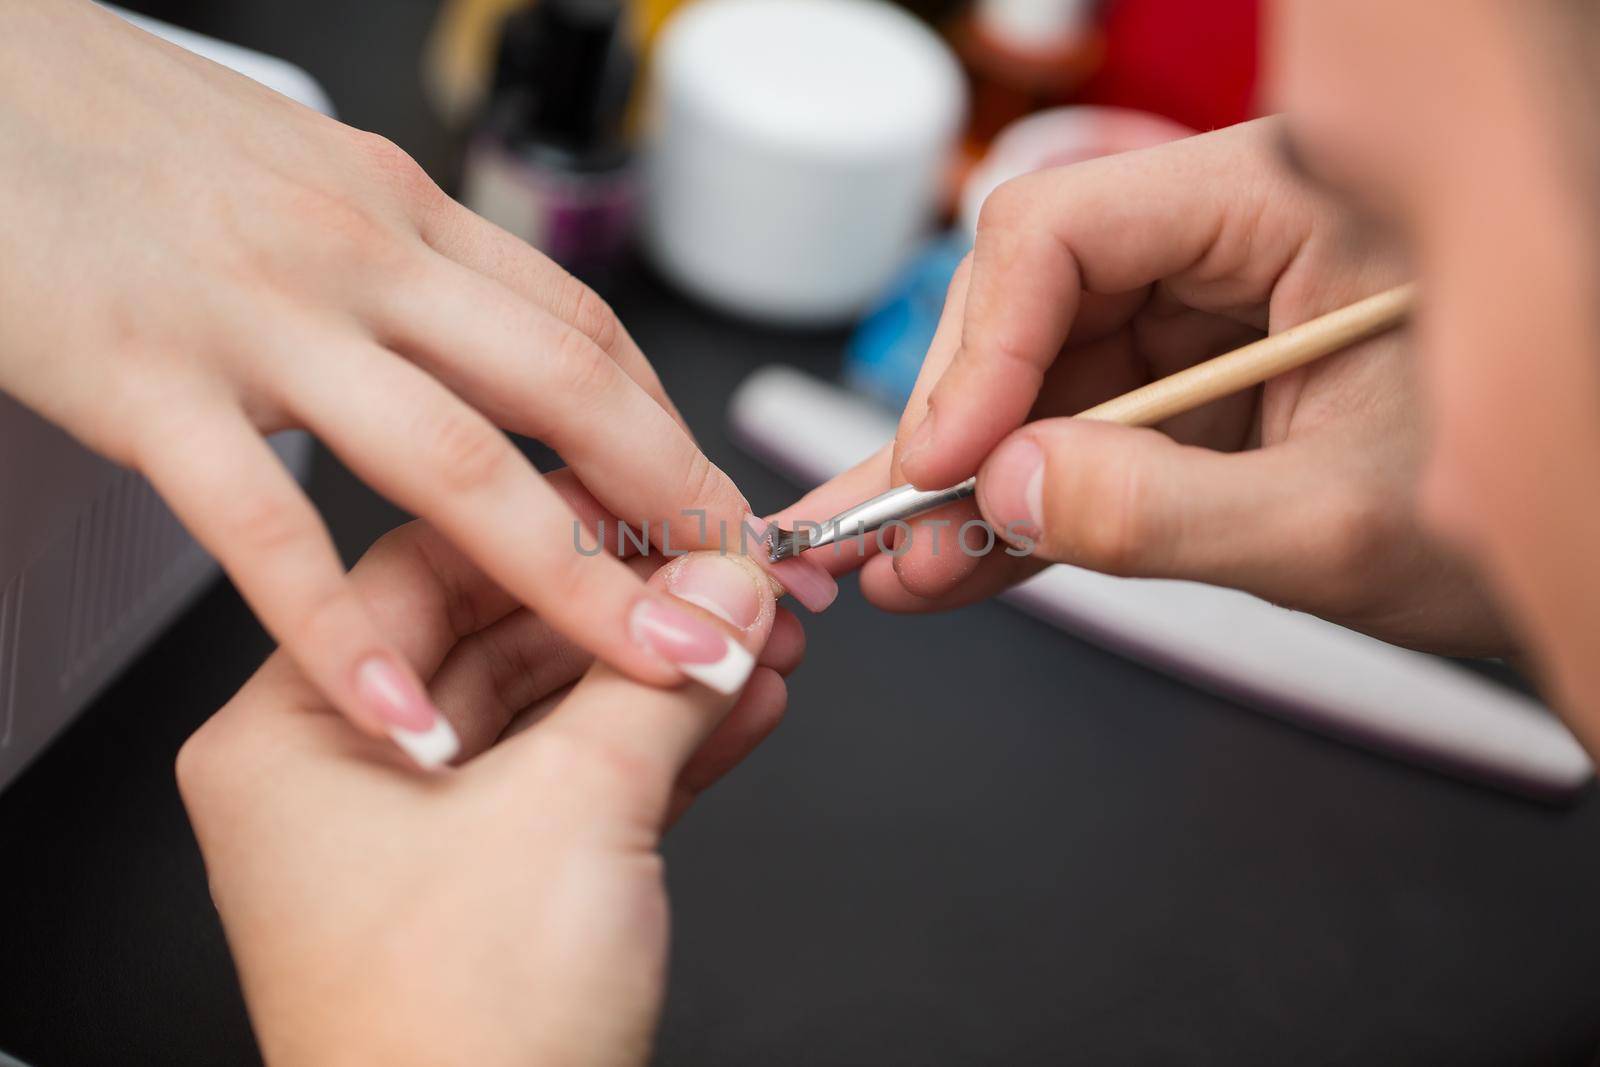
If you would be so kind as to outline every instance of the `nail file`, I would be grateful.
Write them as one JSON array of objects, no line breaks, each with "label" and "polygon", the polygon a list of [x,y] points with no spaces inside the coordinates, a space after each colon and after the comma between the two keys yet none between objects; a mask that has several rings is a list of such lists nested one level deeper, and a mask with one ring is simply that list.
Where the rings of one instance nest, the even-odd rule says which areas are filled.
[{"label": "nail file", "polygon": [[[1057,564],[1003,595],[1006,601],[1052,624],[1199,686],[1358,746],[1517,794],[1549,800],[1572,800],[1594,774],[1589,758],[1559,720],[1539,702],[1439,658],[1393,646],[1305,613],[1290,611],[1239,591],[1185,581],[1119,578]],[[739,387],[729,406],[730,431],[746,450],[809,487],[840,473],[892,440],[895,418],[863,397],[789,367],[774,365],[758,369]]]}]

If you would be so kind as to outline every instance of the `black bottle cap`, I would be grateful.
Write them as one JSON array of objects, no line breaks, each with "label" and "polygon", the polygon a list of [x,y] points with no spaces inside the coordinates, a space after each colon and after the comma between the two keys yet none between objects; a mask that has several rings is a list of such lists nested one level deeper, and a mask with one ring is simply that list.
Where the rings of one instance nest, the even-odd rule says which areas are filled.
[{"label": "black bottle cap", "polygon": [[603,166],[625,154],[623,125],[636,66],[626,31],[624,5],[618,0],[539,0],[531,7],[513,11],[504,24],[495,75],[493,107],[508,139],[525,147],[556,152],[569,157],[569,166]]}]

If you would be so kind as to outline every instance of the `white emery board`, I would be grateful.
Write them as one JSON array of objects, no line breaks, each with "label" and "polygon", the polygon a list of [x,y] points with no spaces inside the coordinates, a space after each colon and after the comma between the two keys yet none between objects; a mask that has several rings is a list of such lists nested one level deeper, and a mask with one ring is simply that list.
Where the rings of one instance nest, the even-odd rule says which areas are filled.
[{"label": "white emery board", "polygon": [[[1004,595],[1007,601],[1035,616],[1190,682],[1362,747],[1519,794],[1554,800],[1572,799],[1587,784],[1594,770],[1584,751],[1558,719],[1539,702],[1440,658],[1400,648],[1307,614],[1284,609],[1243,592],[1187,581],[1119,578],[1057,564]],[[790,367],[774,365],[758,369],[739,387],[730,404],[730,430],[745,448],[810,487],[847,469],[892,439],[895,421],[889,413],[861,396]]]}]

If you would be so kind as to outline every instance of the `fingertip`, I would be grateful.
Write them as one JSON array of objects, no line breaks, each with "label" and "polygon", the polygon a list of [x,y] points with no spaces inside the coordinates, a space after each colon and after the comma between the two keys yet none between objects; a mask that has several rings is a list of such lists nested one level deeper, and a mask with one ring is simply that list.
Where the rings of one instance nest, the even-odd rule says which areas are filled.
[{"label": "fingertip", "polygon": [[423,770],[439,770],[449,763],[461,752],[461,744],[457,734],[446,717],[436,712],[433,724],[425,730],[413,730],[392,726],[388,730],[389,737]]},{"label": "fingertip", "polygon": [[1037,439],[1030,433],[1016,433],[1001,443],[980,469],[976,496],[983,515],[1001,537],[1012,543],[1024,538],[1037,542],[1041,540],[1044,526],[1043,493],[1046,470],[1046,456]]},{"label": "fingertip", "polygon": [[885,554],[872,558],[860,572],[860,587],[862,595],[868,602],[880,610],[896,613],[913,612],[926,609],[920,606],[923,599],[906,588],[894,566],[894,560]]},{"label": "fingertip", "polygon": [[355,694],[368,725],[373,723],[422,769],[429,770],[441,768],[460,752],[460,742],[451,724],[433,702],[421,682],[399,656],[391,652],[368,655],[354,668]]},{"label": "fingertip", "polygon": [[942,554],[915,548],[894,559],[894,572],[902,586],[913,595],[923,598],[933,598],[943,595],[973,573],[981,557],[968,554],[957,545]]}]

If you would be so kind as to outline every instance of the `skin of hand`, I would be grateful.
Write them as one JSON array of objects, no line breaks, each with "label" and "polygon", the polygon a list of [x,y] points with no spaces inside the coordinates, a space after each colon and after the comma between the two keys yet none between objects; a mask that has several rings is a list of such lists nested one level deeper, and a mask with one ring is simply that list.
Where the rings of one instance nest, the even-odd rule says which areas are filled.
[{"label": "skin of hand", "polygon": [[[178,777],[263,1053],[270,1063],[633,1065],[646,1059],[663,995],[669,926],[659,838],[697,795],[743,758],[776,726],[785,708],[785,676],[803,657],[804,635],[757,566],[741,557],[702,551],[672,560],[649,581],[701,627],[760,658],[739,695],[724,695],[694,683],[668,689],[638,684],[593,659],[506,593],[430,526],[416,522],[383,538],[352,572],[350,585],[373,609],[463,739],[461,765],[432,773],[411,769],[391,747],[351,729],[290,660],[280,652],[181,750]],[[634,559],[632,569],[644,575],[661,560]]]},{"label": "skin of hand", "polygon": [[1600,213],[1600,77],[1600,8],[1580,0],[1424,2],[1400,5],[1364,0],[1335,4],[1295,0],[1280,5],[1271,25],[1279,99],[1304,168],[1323,188],[1383,220],[1403,239],[1425,289],[1414,333],[1431,434],[1421,482],[1422,512],[1429,524],[1479,563],[1525,640],[1552,697],[1592,754],[1600,753],[1600,474]]},{"label": "skin of hand", "polygon": [[[1045,562],[1066,562],[1120,575],[1193,579],[1236,587],[1410,646],[1463,655],[1504,653],[1510,641],[1467,568],[1420,526],[1413,503],[1424,433],[1404,332],[1386,335],[1154,428],[1130,428],[1065,417],[1172,372],[1407,280],[1406,263],[1379,234],[1294,179],[1282,164],[1279,121],[1263,120],[1153,148],[1029,175],[1001,186],[983,206],[974,251],[953,278],[944,314],[893,447],[811,494],[778,518],[818,520],[902,480],[933,488],[979,472],[978,497],[913,523],[892,554],[865,560],[861,584],[870,600],[893,611],[945,608],[987,597],[1035,573]],[[956,531],[978,515],[1030,555],[961,552]],[[981,549],[985,535],[973,528],[965,544]]]},{"label": "skin of hand", "polygon": [[[606,662],[641,682],[675,685],[685,674],[638,635],[638,613],[657,596],[611,552],[579,553],[574,512],[507,440],[501,428],[540,438],[562,454],[599,506],[634,525],[670,521],[674,549],[706,547],[745,522],[750,509],[736,487],[697,448],[645,358],[602,300],[532,249],[453,202],[394,144],[323,117],[215,64],[158,40],[85,0],[13,0],[0,8],[0,171],[7,177],[0,229],[0,386],[98,452],[147,476],[197,538],[217,556],[270,631],[332,703],[366,730],[417,743],[439,721],[418,678],[351,587],[320,517],[267,446],[263,435],[295,426],[312,430],[357,474],[403,508],[432,522],[518,599]],[[809,604],[825,603],[832,586],[818,568],[791,568],[790,590]],[[448,746],[413,747],[421,760],[448,757]]]}]

